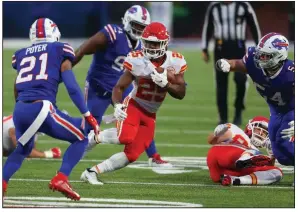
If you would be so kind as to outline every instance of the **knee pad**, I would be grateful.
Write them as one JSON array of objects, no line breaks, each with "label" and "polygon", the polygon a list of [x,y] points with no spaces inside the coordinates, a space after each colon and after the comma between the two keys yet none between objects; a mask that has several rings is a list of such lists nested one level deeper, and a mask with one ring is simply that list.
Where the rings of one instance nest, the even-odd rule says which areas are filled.
[{"label": "knee pad", "polygon": [[140,154],[134,152],[130,152],[124,151],[125,154],[130,163],[131,163],[137,160],[140,155]]},{"label": "knee pad", "polygon": [[135,138],[133,137],[129,134],[122,134],[124,133],[120,134],[118,138],[120,143],[123,144],[129,144],[133,143]]}]

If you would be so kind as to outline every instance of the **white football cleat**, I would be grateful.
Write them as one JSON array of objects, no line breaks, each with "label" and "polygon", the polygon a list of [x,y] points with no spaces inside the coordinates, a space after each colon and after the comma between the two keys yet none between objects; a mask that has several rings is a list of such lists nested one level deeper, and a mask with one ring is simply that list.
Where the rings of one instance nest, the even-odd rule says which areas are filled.
[{"label": "white football cleat", "polygon": [[93,171],[89,168],[87,168],[81,175],[80,179],[83,181],[87,182],[93,185],[103,185],[103,183],[99,181],[98,181],[97,177],[97,173],[94,171]]},{"label": "white football cleat", "polygon": [[173,168],[173,165],[167,161],[162,160],[159,154],[154,155],[152,158],[149,158],[148,163],[149,163],[149,167],[153,167],[168,168]]}]

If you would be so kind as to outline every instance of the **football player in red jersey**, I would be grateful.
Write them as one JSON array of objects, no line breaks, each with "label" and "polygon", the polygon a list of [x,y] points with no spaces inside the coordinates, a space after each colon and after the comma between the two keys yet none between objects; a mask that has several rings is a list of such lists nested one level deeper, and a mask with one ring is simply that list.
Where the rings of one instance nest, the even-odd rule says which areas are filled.
[{"label": "football player in red jersey", "polygon": [[270,184],[279,181],[282,177],[282,172],[279,168],[274,166],[275,159],[261,154],[257,148],[258,147],[265,147],[270,148],[268,145],[268,126],[268,120],[264,117],[255,117],[254,119],[250,120],[244,132],[240,128],[236,128],[230,124],[223,124],[216,127],[213,135],[209,135],[208,141],[212,146],[209,151],[207,157],[207,163],[212,181],[221,183],[221,184],[226,186],[231,185],[245,185]]},{"label": "football player in red jersey", "polygon": [[[153,22],[144,29],[141,39],[143,44],[142,51],[135,51],[130,53],[126,58],[124,62],[125,71],[114,88],[112,96],[115,111],[114,115],[118,121],[117,124],[117,130],[113,131],[103,131],[98,135],[101,142],[110,137],[114,138],[111,143],[121,144],[125,145],[124,151],[113,155],[108,159],[90,169],[86,169],[81,175],[81,179],[92,184],[103,184],[97,181],[97,174],[108,172],[120,169],[137,160],[138,158],[150,144],[154,136],[156,113],[168,93],[173,97],[177,99],[183,99],[186,92],[186,87],[184,79],[184,73],[187,68],[186,62],[182,54],[167,50],[168,44],[170,37],[165,26],[157,22]],[[129,95],[122,103],[121,99],[124,91],[133,81],[135,84],[134,88]],[[167,73],[172,71],[172,75]],[[111,134],[117,134],[112,137]]]}]

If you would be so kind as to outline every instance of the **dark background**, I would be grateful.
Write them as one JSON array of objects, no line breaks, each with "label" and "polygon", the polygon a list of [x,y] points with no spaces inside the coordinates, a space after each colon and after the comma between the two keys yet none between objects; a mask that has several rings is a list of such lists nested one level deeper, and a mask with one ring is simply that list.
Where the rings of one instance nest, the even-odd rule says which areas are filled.
[{"label": "dark background", "polygon": [[[62,35],[65,38],[89,37],[96,32],[107,23],[112,23],[121,24],[121,18],[129,7],[135,4],[143,5],[148,8],[148,2],[57,2],[9,2],[3,2],[3,34],[4,38],[27,38],[29,34],[29,29],[34,20],[40,17],[47,17],[53,20],[58,25]],[[272,31],[280,32],[293,41],[294,39],[294,18],[295,2],[250,2],[255,10],[261,29],[262,35]],[[173,31],[175,38],[200,38],[207,6],[211,2],[174,2],[173,19],[174,26]]]}]

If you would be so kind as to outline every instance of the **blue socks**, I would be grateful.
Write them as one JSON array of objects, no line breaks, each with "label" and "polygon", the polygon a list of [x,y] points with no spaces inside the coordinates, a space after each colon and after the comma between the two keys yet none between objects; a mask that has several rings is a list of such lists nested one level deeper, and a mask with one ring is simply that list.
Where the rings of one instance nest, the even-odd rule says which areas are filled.
[{"label": "blue socks", "polygon": [[79,162],[83,155],[88,144],[88,140],[86,137],[85,139],[81,141],[77,141],[71,144],[68,148],[64,154],[61,167],[59,171],[60,172],[67,176],[69,176],[71,172],[75,165]]},{"label": "blue socks", "polygon": [[3,180],[5,180],[8,184],[9,179],[13,176],[16,171],[18,171],[22,164],[24,159],[30,154],[33,148],[34,144],[34,138],[30,138],[32,139],[24,146],[22,144],[18,143],[16,149],[11,153],[7,159],[5,164],[3,168]]},{"label": "blue socks", "polygon": [[155,142],[153,139],[150,145],[146,150],[147,156],[150,157],[148,158],[153,157],[154,154],[157,153],[156,146],[155,147]]}]

